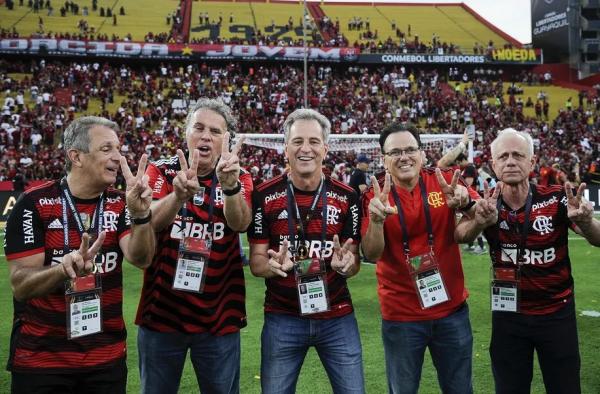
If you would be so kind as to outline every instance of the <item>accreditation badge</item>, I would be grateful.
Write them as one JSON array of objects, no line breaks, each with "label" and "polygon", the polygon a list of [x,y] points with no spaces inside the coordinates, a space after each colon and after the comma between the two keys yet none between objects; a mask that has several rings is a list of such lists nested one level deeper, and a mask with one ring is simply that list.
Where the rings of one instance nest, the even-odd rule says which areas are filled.
[{"label": "accreditation badge", "polygon": [[184,237],[180,243],[176,270],[174,278],[173,289],[198,293],[203,293],[204,280],[206,275],[206,266],[210,257],[212,241],[210,240],[199,239],[190,237]]},{"label": "accreditation badge", "polygon": [[518,268],[511,268],[513,267],[504,268],[492,267],[491,272],[491,281],[490,285],[491,291],[491,311],[515,312],[519,312],[519,295],[520,273]]},{"label": "accreditation badge", "polygon": [[308,315],[325,312],[329,311],[330,307],[326,279],[326,268],[324,262],[318,258],[308,258],[308,250],[304,250],[305,246],[303,245],[298,248],[295,256],[294,269],[301,315]]},{"label": "accreditation badge", "polygon": [[[73,339],[102,332],[101,293],[102,295],[101,279],[95,268],[94,272],[84,277],[79,277],[67,281],[65,295],[66,306],[67,338]],[[95,267],[98,267],[98,262],[101,263],[102,255],[98,253],[95,260]]]},{"label": "accreditation badge", "polygon": [[197,206],[203,205],[204,203],[205,191],[205,187],[200,187],[198,191],[193,197],[193,204]]},{"label": "accreditation badge", "polygon": [[450,299],[448,294],[437,262],[434,254],[431,252],[425,254],[413,257],[409,259],[409,270],[411,274],[412,280],[416,290],[420,304],[423,309],[429,308],[447,301]]}]

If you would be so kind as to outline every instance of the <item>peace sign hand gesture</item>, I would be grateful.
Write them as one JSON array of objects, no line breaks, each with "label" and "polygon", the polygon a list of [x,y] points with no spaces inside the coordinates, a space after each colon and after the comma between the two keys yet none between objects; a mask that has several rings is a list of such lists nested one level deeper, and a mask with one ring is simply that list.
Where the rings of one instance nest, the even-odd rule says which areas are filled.
[{"label": "peace sign hand gesture", "polygon": [[459,209],[465,207],[469,202],[469,196],[468,191],[466,187],[458,184],[458,180],[460,175],[460,171],[458,170],[455,171],[450,185],[448,185],[439,168],[436,168],[435,172],[439,184],[447,202],[447,206],[451,209]]},{"label": "peace sign hand gesture", "polygon": [[64,273],[69,278],[74,279],[78,276],[82,277],[87,275],[94,271],[94,260],[104,241],[106,235],[106,231],[101,231],[96,240],[90,248],[89,245],[90,236],[85,232],[82,236],[82,240],[79,249],[71,252],[63,257],[63,261],[61,265]]},{"label": "peace sign hand gesture", "polygon": [[332,259],[331,264],[332,269],[341,275],[346,275],[352,268],[356,262],[355,254],[349,249],[353,242],[352,238],[347,239],[343,246],[340,246],[339,236],[336,234],[333,239],[334,243],[334,247]]},{"label": "peace sign hand gesture", "polygon": [[381,189],[377,180],[374,176],[370,177],[374,192],[374,197],[370,200],[369,205],[370,220],[376,223],[383,223],[389,214],[397,213],[396,208],[389,205],[389,196],[391,185],[391,177],[389,173],[386,173],[384,183],[383,189]]},{"label": "peace sign hand gesture", "polygon": [[149,177],[145,173],[148,158],[147,154],[143,154],[139,163],[136,175],[134,176],[131,171],[125,157],[121,155],[120,164],[123,175],[126,182],[126,201],[128,210],[132,218],[144,218],[148,216],[148,214],[152,200],[152,190],[148,183]]},{"label": "peace sign hand gesture", "polygon": [[580,184],[575,195],[573,195],[571,182],[565,182],[565,191],[567,198],[567,212],[568,218],[578,226],[588,224],[593,220],[593,205],[582,196],[586,186],[585,182]]},{"label": "peace sign hand gesture", "polygon": [[239,180],[240,168],[238,155],[244,140],[244,136],[241,136],[231,151],[229,151],[229,147],[231,135],[229,132],[226,132],[223,139],[221,155],[216,167],[217,177],[223,190],[230,190],[235,188],[237,183]]},{"label": "peace sign hand gesture", "polygon": [[487,227],[497,222],[498,215],[497,202],[502,189],[502,183],[498,182],[493,194],[491,194],[487,181],[484,181],[484,193],[482,199],[477,200],[475,207],[475,219],[478,224],[483,227]]},{"label": "peace sign hand gesture", "polygon": [[287,239],[285,239],[277,252],[270,248],[267,252],[270,257],[268,261],[269,269],[276,274],[283,277],[287,277],[287,271],[290,271],[293,267],[293,263],[288,254],[288,246],[289,244]]},{"label": "peace sign hand gesture", "polygon": [[189,200],[192,197],[199,191],[200,187],[197,176],[197,170],[199,159],[199,151],[195,148],[192,153],[192,159],[189,166],[182,150],[178,148],[177,153],[179,160],[181,170],[177,172],[176,176],[173,181],[174,192],[178,200],[182,203]]}]

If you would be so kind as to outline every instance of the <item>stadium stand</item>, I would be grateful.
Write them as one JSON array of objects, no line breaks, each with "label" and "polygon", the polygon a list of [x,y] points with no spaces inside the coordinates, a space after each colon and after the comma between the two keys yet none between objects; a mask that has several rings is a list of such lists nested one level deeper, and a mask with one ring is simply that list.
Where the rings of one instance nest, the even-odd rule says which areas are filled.
[{"label": "stadium stand", "polygon": [[[237,64],[177,67],[169,65],[138,68],[95,63],[75,63],[65,64],[40,62],[29,64],[3,63],[1,84],[3,105],[0,138],[2,149],[0,180],[11,180],[20,173],[27,180],[61,177],[62,163],[57,152],[62,131],[71,118],[82,113],[95,113],[116,120],[123,130],[123,150],[132,160],[145,150],[155,159],[172,154],[182,143],[182,125],[185,109],[177,106],[183,96],[190,100],[204,95],[221,98],[230,104],[243,120],[241,132],[278,133],[286,115],[298,106],[301,99],[302,74],[300,68],[290,65],[269,65],[247,68]],[[443,132],[460,133],[466,122],[472,121],[480,132],[475,143],[477,165],[485,166],[490,153],[485,149],[497,130],[509,126],[530,130],[544,148],[547,159],[558,164],[570,175],[576,163],[574,153],[580,157],[579,176],[583,178],[591,167],[600,141],[595,131],[600,124],[598,96],[585,98],[568,109],[551,100],[561,89],[544,86],[527,86],[523,90],[533,92],[543,90],[552,104],[552,116],[538,118],[525,114],[523,101],[506,94],[506,83],[479,78],[466,84],[463,91],[449,88],[437,71],[428,72],[402,69],[378,70],[354,67],[343,69],[311,65],[309,73],[316,82],[309,87],[310,106],[316,108],[331,119],[334,133],[375,133],[392,119],[418,122],[428,133]],[[258,167],[257,176],[272,176],[284,166],[283,158],[276,151],[247,148],[244,152],[244,164],[249,168]],[[71,89],[71,103],[62,106],[57,103],[56,88],[64,86]],[[354,162],[354,153],[329,158],[333,162],[344,162],[349,168]],[[393,86],[404,77],[411,82],[407,88]],[[435,160],[442,152],[430,152],[430,159]],[[12,74],[27,70],[32,74]],[[577,97],[576,92],[562,92]]]},{"label": "stadium stand", "polygon": [[[85,38],[101,40],[113,40],[125,39],[131,41],[144,41],[150,34],[152,41],[157,36],[172,36],[174,41],[181,32],[182,24],[176,23],[180,2],[174,0],[155,2],[149,8],[145,3],[134,0],[120,0],[116,2],[111,0],[76,1],[41,0],[16,2],[12,10],[2,6],[0,22],[0,29],[9,32],[16,31],[21,37],[56,37]],[[156,30],[149,34],[148,26],[154,26]]]},{"label": "stadium stand", "polygon": [[[303,69],[294,63],[247,63],[222,60],[180,63],[164,61],[109,63],[99,58],[61,62],[39,59],[34,60],[0,61],[0,117],[0,180],[58,178],[64,169],[59,152],[61,132],[71,119],[82,114],[97,114],[116,120],[123,129],[123,150],[131,159],[146,150],[154,160],[173,153],[182,143],[182,123],[187,103],[201,96],[221,97],[243,118],[241,133],[278,133],[287,114],[302,104]],[[556,164],[574,180],[596,178],[599,137],[595,132],[600,124],[599,89],[569,89],[548,84],[544,70],[533,71],[529,66],[475,65],[439,65],[393,64],[384,66],[311,62],[308,69],[308,103],[332,119],[333,132],[347,134],[376,133],[392,119],[417,122],[427,133],[461,133],[465,124],[473,122],[479,132],[475,142],[476,164],[485,168],[490,154],[486,149],[496,130],[509,126],[530,131],[543,148],[549,162]],[[165,1],[148,8],[132,0],[110,3],[100,0],[87,11],[88,34],[75,26],[83,19],[83,8],[72,0],[64,17],[54,10],[49,17],[45,1],[36,14],[33,6],[14,4],[13,10],[1,7],[0,30],[2,38],[35,34],[42,17],[45,36],[90,34],[92,25],[96,39],[131,32],[127,39],[156,42],[188,41],[204,43],[301,44],[303,8],[300,3],[201,1]],[[494,47],[519,47],[520,43],[489,25],[465,5],[426,6],[310,4],[306,18],[311,27],[309,45],[358,43],[362,52],[434,52],[438,51],[486,54]],[[244,163],[258,177],[271,177],[285,165],[277,151],[248,147],[244,151]],[[341,177],[354,164],[355,152],[332,156],[329,161],[343,163],[331,169]],[[118,25],[113,29],[105,9],[118,10]],[[152,26],[170,33],[150,33],[143,26]],[[379,41],[391,36],[391,41],[379,49]],[[429,152],[431,160],[436,160],[442,152]],[[420,46],[411,45],[418,34]],[[377,31],[377,39],[364,34]]]}]

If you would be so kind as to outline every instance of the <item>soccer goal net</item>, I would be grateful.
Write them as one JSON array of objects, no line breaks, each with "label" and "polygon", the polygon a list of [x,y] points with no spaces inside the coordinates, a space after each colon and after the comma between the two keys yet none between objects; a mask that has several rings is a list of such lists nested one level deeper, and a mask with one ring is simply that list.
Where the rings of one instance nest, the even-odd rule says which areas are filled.
[{"label": "soccer goal net", "polygon": [[[383,158],[380,151],[379,138],[379,134],[331,134],[329,141],[329,152],[345,152],[352,153],[357,157],[360,155],[366,155],[372,161],[368,172],[373,173],[383,168]],[[436,161],[440,158],[450,149],[458,144],[462,140],[463,134],[420,134],[421,141],[430,165],[434,165]],[[249,133],[243,134],[245,138],[244,144],[267,149],[273,149],[283,154],[283,134],[256,134]],[[470,142],[469,147],[469,157],[472,157],[472,145]]]}]

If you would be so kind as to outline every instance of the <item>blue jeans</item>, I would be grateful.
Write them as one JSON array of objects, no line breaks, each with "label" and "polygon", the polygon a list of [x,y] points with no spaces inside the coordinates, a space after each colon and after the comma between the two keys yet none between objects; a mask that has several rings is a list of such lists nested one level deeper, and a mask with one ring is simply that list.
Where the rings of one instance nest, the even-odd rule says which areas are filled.
[{"label": "blue jeans", "polygon": [[177,393],[187,353],[189,348],[192,362],[200,389],[201,393],[239,393],[240,359],[240,336],[239,332],[221,336],[215,336],[208,333],[191,334],[179,333],[164,333],[156,332],[140,326],[138,330],[138,345],[141,392],[147,394],[162,394]]},{"label": "blue jeans", "polygon": [[425,350],[428,346],[438,377],[438,382],[443,393],[472,393],[472,351],[473,341],[468,311],[468,307],[465,303],[460,309],[448,316],[440,319],[416,322],[399,322],[382,320],[382,331],[389,391],[391,393],[413,394],[418,392]]},{"label": "blue jeans", "polygon": [[262,334],[261,384],[263,394],[282,393],[295,393],[296,385],[303,361],[310,346],[314,346],[327,373],[334,393],[365,393],[361,344],[356,320],[353,312],[343,317],[322,320],[306,318],[274,313],[266,313]]}]

